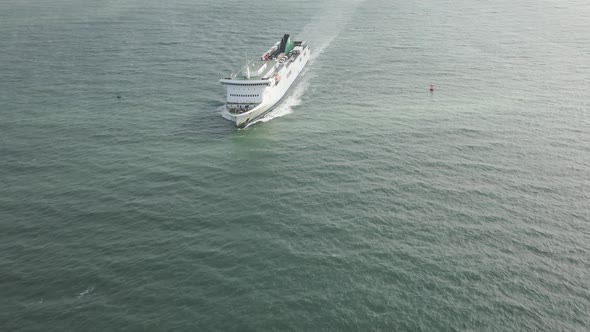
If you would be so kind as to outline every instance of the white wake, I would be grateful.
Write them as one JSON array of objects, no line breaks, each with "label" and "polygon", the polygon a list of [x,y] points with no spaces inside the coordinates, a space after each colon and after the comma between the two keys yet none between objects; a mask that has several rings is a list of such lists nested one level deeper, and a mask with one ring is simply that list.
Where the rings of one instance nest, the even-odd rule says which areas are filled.
[{"label": "white wake", "polygon": [[299,82],[296,82],[294,87],[292,91],[287,92],[288,94],[286,98],[282,101],[271,111],[261,118],[249,124],[244,128],[246,128],[256,123],[263,122],[267,122],[275,118],[284,116],[293,112],[293,108],[301,103],[304,93],[309,83],[306,74],[307,67],[309,66],[309,62],[304,71],[300,75]]}]

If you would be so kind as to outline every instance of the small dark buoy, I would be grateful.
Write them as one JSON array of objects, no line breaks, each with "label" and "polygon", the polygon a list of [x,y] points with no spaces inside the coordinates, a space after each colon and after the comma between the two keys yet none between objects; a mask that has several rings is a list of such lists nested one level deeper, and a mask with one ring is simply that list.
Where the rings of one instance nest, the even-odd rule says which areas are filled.
[{"label": "small dark buoy", "polygon": [[432,84],[430,84],[429,89],[430,92],[433,92],[434,90],[434,85]]},{"label": "small dark buoy", "polygon": [[117,99],[121,99],[121,96],[119,95],[117,95]]}]

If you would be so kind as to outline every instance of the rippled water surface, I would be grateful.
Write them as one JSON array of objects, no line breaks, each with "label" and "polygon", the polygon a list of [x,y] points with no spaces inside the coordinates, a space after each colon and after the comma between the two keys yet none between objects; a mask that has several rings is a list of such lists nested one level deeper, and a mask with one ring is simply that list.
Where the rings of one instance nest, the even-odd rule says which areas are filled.
[{"label": "rippled water surface", "polygon": [[[8,0],[0,4],[0,331],[207,331],[260,330],[513,331],[587,331],[590,327],[590,2],[584,1],[459,1],[319,0],[284,1],[142,0],[104,1],[60,0],[54,1]],[[310,42],[314,57],[290,96],[263,122],[239,131],[218,113],[225,99],[219,78],[240,67],[246,54],[256,57],[287,32]]]}]

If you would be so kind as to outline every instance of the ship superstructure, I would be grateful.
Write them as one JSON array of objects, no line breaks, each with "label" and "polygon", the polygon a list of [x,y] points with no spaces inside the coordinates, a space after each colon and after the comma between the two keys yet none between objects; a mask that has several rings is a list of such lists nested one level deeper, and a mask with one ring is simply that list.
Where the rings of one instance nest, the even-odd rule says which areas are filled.
[{"label": "ship superstructure", "polygon": [[244,68],[238,73],[219,80],[224,85],[226,92],[226,104],[223,112],[223,116],[235,122],[237,127],[242,128],[262,117],[279,103],[293,84],[309,60],[310,56],[310,49],[305,41],[292,41],[289,34],[285,34],[281,40],[276,43],[257,60],[248,62]]}]

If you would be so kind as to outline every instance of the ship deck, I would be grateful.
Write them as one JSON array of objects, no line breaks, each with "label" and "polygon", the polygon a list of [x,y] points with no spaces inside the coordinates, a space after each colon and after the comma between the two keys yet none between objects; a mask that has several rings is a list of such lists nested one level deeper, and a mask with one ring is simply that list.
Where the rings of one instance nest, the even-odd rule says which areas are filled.
[{"label": "ship deck", "polygon": [[[265,79],[271,77],[275,73],[279,71],[283,67],[279,64],[279,60],[277,59],[271,59],[267,60],[254,60],[248,61],[248,65],[250,70],[250,76],[248,79],[245,74],[246,70],[245,66],[239,71],[226,78],[229,79],[239,81],[260,80]],[[301,54],[295,53],[290,55],[284,63],[283,66],[289,66],[291,62],[295,61]],[[302,45],[305,49],[308,46],[303,42],[295,41],[297,46]],[[258,75],[258,71],[266,64],[266,68],[264,69]]]},{"label": "ship deck", "polygon": [[[259,80],[270,77],[274,70],[270,70],[275,67],[279,60],[251,60],[249,62],[250,74],[250,78],[245,77],[244,72],[245,74],[246,69],[245,65],[239,72],[233,74],[230,78],[233,80]],[[258,71],[266,64],[266,68],[258,75]]]}]

